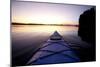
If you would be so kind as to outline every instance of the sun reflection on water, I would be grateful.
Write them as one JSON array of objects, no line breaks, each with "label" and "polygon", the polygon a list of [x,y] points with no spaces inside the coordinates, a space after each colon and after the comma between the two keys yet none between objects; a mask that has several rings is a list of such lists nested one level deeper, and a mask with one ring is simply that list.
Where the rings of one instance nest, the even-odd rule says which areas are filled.
[{"label": "sun reflection on water", "polygon": [[23,33],[27,32],[25,33],[30,32],[43,32],[50,33],[56,31],[61,32],[66,31],[66,32],[71,30],[72,31],[79,29],[77,27],[67,26],[57,26],[43,25],[13,25],[12,28],[12,32],[23,32]]}]

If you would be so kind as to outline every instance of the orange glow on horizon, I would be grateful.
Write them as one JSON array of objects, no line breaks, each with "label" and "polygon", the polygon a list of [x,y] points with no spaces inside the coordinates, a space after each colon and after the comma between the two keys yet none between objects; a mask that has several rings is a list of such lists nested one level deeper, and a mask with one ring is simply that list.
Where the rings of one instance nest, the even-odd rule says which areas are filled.
[{"label": "orange glow on horizon", "polygon": [[37,16],[33,18],[31,17],[26,16],[28,17],[12,17],[12,21],[13,23],[17,23],[30,24],[72,24],[76,22],[69,22],[65,20],[67,19],[64,19],[64,18],[60,16],[46,15],[44,16]]}]

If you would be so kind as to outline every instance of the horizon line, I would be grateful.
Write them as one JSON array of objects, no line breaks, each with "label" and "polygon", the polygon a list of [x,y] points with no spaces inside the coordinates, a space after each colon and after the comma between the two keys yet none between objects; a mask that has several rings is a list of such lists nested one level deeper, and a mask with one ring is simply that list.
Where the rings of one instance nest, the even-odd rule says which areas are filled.
[{"label": "horizon line", "polygon": [[80,26],[77,24],[42,24],[30,23],[10,23],[13,25],[50,25],[63,26]]}]

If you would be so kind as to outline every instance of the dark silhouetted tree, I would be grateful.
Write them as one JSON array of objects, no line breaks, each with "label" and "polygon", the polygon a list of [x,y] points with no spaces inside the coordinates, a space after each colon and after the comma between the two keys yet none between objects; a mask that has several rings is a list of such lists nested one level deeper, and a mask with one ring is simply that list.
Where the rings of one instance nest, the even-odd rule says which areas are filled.
[{"label": "dark silhouetted tree", "polygon": [[89,43],[95,44],[95,15],[96,11],[95,13],[95,8],[92,8],[86,11],[82,14],[80,15],[79,22],[79,27],[78,34],[82,39],[83,40]]},{"label": "dark silhouetted tree", "polygon": [[79,27],[78,34],[81,38],[82,40],[88,43],[91,43],[89,45],[91,46],[89,47],[82,48],[78,51],[80,51],[79,55],[81,59],[81,61],[95,61],[96,59],[96,58],[95,54],[96,56],[95,51],[95,47],[96,49],[95,44],[95,33],[96,33],[95,29],[96,19],[95,21],[96,17],[96,12],[95,7],[94,7],[90,9],[84,12],[84,13],[80,15],[79,22]]}]

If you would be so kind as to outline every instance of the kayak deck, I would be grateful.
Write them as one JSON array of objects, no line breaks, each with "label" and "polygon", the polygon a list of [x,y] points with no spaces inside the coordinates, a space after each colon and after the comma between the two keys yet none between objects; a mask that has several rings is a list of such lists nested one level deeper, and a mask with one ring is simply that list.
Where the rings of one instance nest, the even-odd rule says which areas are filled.
[{"label": "kayak deck", "polygon": [[35,53],[37,54],[33,55],[33,57],[29,60],[27,64],[47,64],[62,63],[66,63],[75,62],[79,62],[80,61],[79,57],[76,56],[75,51],[74,52],[66,42],[65,44],[65,42],[60,34],[56,31],[55,31],[53,35],[52,34],[49,40],[48,38],[48,41],[40,47],[40,49]]}]

